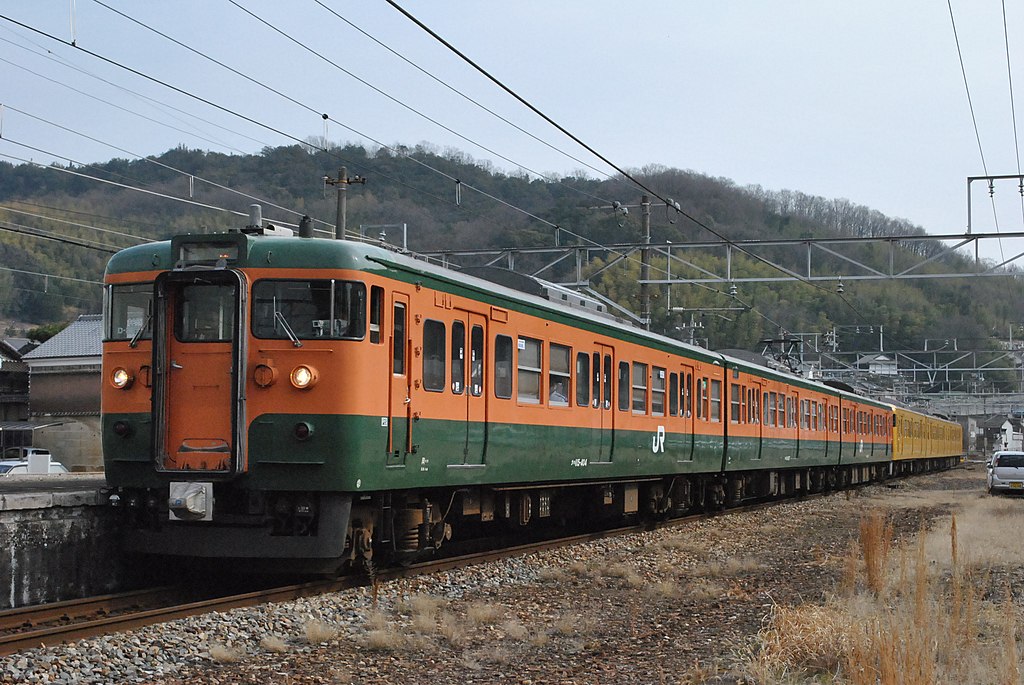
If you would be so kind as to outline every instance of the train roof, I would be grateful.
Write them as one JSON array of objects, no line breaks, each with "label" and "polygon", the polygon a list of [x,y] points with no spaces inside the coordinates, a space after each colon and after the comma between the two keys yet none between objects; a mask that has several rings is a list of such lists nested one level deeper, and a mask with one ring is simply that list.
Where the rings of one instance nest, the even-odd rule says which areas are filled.
[{"label": "train roof", "polygon": [[[249,231],[230,231],[226,233],[180,235],[169,240],[129,247],[112,256],[106,268],[106,276],[127,273],[149,273],[180,268],[224,268],[228,266],[303,269],[339,269],[389,273],[392,277],[412,283],[429,278],[432,286],[454,294],[465,295],[492,305],[561,320],[573,326],[670,351],[682,351],[692,358],[752,373],[786,383],[883,407],[893,405],[865,397],[848,390],[773,369],[765,365],[696,346],[633,326],[596,309],[595,303],[570,306],[566,289],[541,281],[544,286],[551,286],[549,293],[543,286],[528,290],[490,280],[432,263],[376,245],[358,241],[271,236]],[[183,259],[189,245],[238,247],[233,259],[224,259],[222,264],[214,263],[189,265]]]}]

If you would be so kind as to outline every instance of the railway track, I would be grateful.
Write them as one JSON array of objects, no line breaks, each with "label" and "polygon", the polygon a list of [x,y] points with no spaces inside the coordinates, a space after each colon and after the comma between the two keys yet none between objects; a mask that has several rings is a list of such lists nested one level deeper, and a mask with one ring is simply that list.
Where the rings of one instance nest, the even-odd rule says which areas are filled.
[{"label": "railway track", "polygon": [[[295,599],[365,586],[378,582],[431,573],[632,533],[673,527],[723,514],[761,509],[777,502],[751,503],[711,514],[694,514],[653,523],[649,522],[459,555],[375,572],[371,578],[364,575],[318,580],[234,594],[186,600],[187,594],[196,592],[177,587],[163,587],[0,611],[0,655],[8,655],[23,650],[138,628],[196,615]],[[832,493],[807,496],[817,497]]]}]

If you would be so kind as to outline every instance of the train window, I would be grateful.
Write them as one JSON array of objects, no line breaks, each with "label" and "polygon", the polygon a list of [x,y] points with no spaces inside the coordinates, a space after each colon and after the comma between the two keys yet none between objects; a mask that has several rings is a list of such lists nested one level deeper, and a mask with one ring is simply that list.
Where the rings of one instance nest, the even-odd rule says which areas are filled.
[{"label": "train window", "polygon": [[570,394],[570,370],[571,348],[562,345],[551,343],[549,347],[549,379],[548,384],[550,405],[555,406],[568,406]]},{"label": "train window", "polygon": [[454,394],[462,394],[464,390],[465,378],[465,348],[466,344],[465,325],[463,321],[454,321],[452,325],[451,366],[451,389]]},{"label": "train window", "polygon": [[737,384],[730,384],[730,423],[741,423],[741,403],[742,387]]},{"label": "train window", "polygon": [[382,342],[381,332],[383,320],[383,309],[384,291],[382,287],[378,286],[371,286],[369,332],[370,342],[374,344],[378,344]]},{"label": "train window", "polygon": [[696,396],[697,408],[696,414],[699,419],[707,420],[709,409],[708,386],[708,382],[706,378],[697,379],[697,398]]},{"label": "train window", "polygon": [[446,367],[446,331],[443,322],[432,320],[425,320],[423,330],[423,352],[422,373],[424,390],[435,392],[443,392],[445,387]]},{"label": "train window", "polygon": [[647,414],[647,383],[648,365],[640,362],[634,362],[632,368],[632,410],[634,414]]},{"label": "train window", "polygon": [[774,392],[770,392],[768,395],[767,418],[766,425],[773,426],[778,426],[778,395]]},{"label": "train window", "polygon": [[686,417],[692,416],[693,408],[692,406],[693,398],[692,373],[685,373],[685,383],[682,384],[683,399],[681,412],[685,412]]},{"label": "train window", "polygon": [[[499,398],[508,399],[512,397],[512,376],[511,372],[512,358],[512,341],[510,337],[498,334],[495,339],[495,373],[494,380],[495,396]],[[473,326],[473,343],[476,338],[476,331],[481,327]],[[475,360],[476,351],[474,346],[473,352]],[[481,359],[482,357],[482,346],[481,348]]]},{"label": "train window", "polygon": [[795,429],[797,420],[796,413],[796,399],[791,396],[786,398],[787,417],[786,426]]},{"label": "train window", "polygon": [[366,288],[362,282],[337,280],[306,281],[260,280],[253,286],[252,329],[255,336],[262,339],[316,339],[320,338],[360,340],[365,336],[366,320]]},{"label": "train window", "polygon": [[519,337],[517,342],[518,346],[517,385],[517,401],[535,404],[540,403],[541,365],[541,341],[531,338]]},{"label": "train window", "polygon": [[590,354],[581,352],[577,354],[576,361],[576,404],[579,406],[590,406],[591,397],[590,394],[590,382],[591,378],[590,371]]},{"label": "train window", "polygon": [[153,284],[108,285],[106,301],[106,311],[104,335],[106,340],[135,340],[137,335],[139,339],[151,339],[152,335],[150,321],[152,310]]},{"label": "train window", "polygon": [[[605,355],[603,363],[603,405],[604,409],[610,409],[611,405],[612,383],[611,379],[612,373],[612,360],[610,355]],[[597,355],[594,356],[596,360]]]},{"label": "train window", "polygon": [[235,287],[228,285],[204,284],[185,285],[182,289],[176,305],[175,335],[181,342],[224,341],[231,339],[235,321]]},{"label": "train window", "polygon": [[652,414],[656,416],[665,416],[666,369],[655,367],[652,369],[651,386],[651,406]]},{"label": "train window", "polygon": [[[483,394],[484,366],[484,339],[483,328],[477,324],[472,327],[470,338],[470,383],[469,387],[471,395],[479,397]],[[509,349],[508,359],[511,360],[511,353]],[[509,389],[509,397],[511,392]]]},{"label": "train window", "polygon": [[677,373],[671,373],[669,377],[669,412],[670,416],[677,416],[679,412],[679,378]]},{"label": "train window", "polygon": [[842,433],[850,433],[850,412],[849,408],[842,408]]},{"label": "train window", "polygon": [[406,335],[406,309],[404,304],[400,303],[394,303],[393,312],[393,374],[400,375],[405,375]]},{"label": "train window", "polygon": [[[592,401],[593,408],[597,408],[601,406],[601,373],[600,362],[601,358],[599,353],[593,353],[592,358]],[[610,382],[606,373],[606,384]],[[610,393],[610,387],[605,389]]]},{"label": "train window", "polygon": [[722,387],[722,381],[718,380],[711,380],[710,385],[710,417],[711,421],[716,422],[721,421]]},{"label": "train window", "polygon": [[628,411],[630,407],[630,375],[628,362],[620,362],[618,368],[618,407],[620,411]]}]

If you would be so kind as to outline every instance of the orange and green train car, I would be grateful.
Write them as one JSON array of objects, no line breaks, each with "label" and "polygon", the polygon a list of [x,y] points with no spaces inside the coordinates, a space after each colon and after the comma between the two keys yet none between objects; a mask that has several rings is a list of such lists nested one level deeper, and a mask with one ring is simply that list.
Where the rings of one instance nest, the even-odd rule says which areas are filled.
[{"label": "orange and green train car", "polygon": [[448,540],[518,529],[663,515],[748,500],[811,492],[952,465],[961,453],[958,425],[630,327],[608,316],[599,303],[530,278],[514,289],[363,243],[274,236],[250,230],[211,235],[188,235],[123,250],[110,260],[106,274],[102,436],[112,503],[124,510],[126,547],[137,553],[265,561],[272,567],[328,572],[354,560],[411,555],[436,548]]}]

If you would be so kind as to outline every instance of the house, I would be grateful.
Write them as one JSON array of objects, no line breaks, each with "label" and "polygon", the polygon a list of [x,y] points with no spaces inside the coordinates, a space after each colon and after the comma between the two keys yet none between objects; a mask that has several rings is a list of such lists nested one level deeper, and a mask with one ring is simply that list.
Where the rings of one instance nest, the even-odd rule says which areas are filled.
[{"label": "house", "polygon": [[0,421],[5,422],[24,421],[28,416],[28,366],[22,361],[20,351],[6,341],[0,341]]},{"label": "house", "polygon": [[48,425],[35,432],[34,445],[48,449],[72,471],[99,470],[103,467],[100,441],[100,419],[102,316],[97,314],[81,316],[60,332],[22,357],[29,370],[29,415],[34,420],[45,421]]},{"label": "house", "polygon": [[1020,419],[1000,414],[991,416],[979,422],[979,429],[983,431],[983,447],[984,453],[989,455],[996,451],[1007,449],[1018,450],[1024,449],[1024,428]]},{"label": "house", "polygon": [[897,363],[896,360],[882,353],[874,353],[858,357],[855,366],[861,370],[865,370],[869,373],[879,375],[890,376],[894,376],[898,375]]}]

